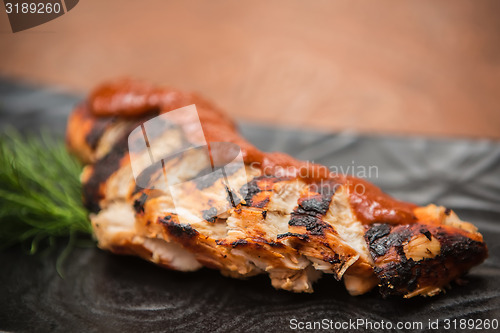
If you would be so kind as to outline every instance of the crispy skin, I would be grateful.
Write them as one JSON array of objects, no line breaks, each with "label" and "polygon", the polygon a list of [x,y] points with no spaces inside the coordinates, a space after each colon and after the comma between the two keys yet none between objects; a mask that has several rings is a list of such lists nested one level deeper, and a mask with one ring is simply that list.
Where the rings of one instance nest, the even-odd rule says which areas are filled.
[{"label": "crispy skin", "polygon": [[[219,270],[227,276],[242,278],[264,273],[268,274],[274,287],[297,292],[312,292],[314,282],[324,273],[344,282],[348,291],[354,295],[364,294],[378,284],[383,296],[435,295],[453,280],[461,276],[487,258],[487,248],[476,228],[471,224],[460,220],[451,210],[432,205],[421,207],[394,201],[372,185],[362,181],[356,182],[370,190],[362,195],[353,192],[354,186],[350,179],[333,176],[306,179],[292,172],[262,167],[272,165],[302,165],[290,157],[279,153],[263,154],[239,137],[232,122],[209,103],[194,95],[125,80],[105,85],[96,90],[88,101],[77,107],[69,119],[67,137],[68,146],[86,165],[81,176],[84,202],[91,212],[92,225],[100,247],[116,253],[136,255],[166,268],[185,271],[197,270],[203,266]],[[169,191],[157,186],[165,170],[181,180],[188,180],[197,175],[204,175],[210,163],[194,150],[175,155],[164,161],[164,167],[145,164],[139,177],[141,183],[149,184],[148,190],[137,186],[132,174],[127,138],[133,129],[156,115],[193,103],[197,106],[203,128],[210,140],[235,142],[243,148],[246,169],[232,169],[226,175],[232,184],[238,184],[239,191],[216,196],[226,189],[224,181],[215,174],[182,184],[181,195],[189,200],[189,209],[204,218],[181,221]],[[186,142],[197,143],[198,139],[172,127],[149,140],[159,140],[161,152],[166,157]],[[229,211],[213,216],[214,205],[223,202],[229,205]],[[324,167],[313,165],[310,170],[324,172]],[[147,152],[139,152],[133,158],[139,158]]]}]

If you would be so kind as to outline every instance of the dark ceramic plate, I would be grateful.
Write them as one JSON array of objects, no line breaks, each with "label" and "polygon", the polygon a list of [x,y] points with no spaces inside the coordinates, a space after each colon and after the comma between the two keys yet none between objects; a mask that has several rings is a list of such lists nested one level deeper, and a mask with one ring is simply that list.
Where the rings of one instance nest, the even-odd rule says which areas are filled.
[{"label": "dark ceramic plate", "polygon": [[[461,319],[473,319],[478,323],[500,319],[500,143],[483,140],[441,140],[413,137],[364,136],[346,132],[332,134],[241,124],[243,135],[264,150],[284,151],[296,157],[328,165],[355,174],[372,166],[370,180],[398,198],[422,204],[432,202],[452,208],[464,219],[474,222],[483,234],[490,250],[489,260],[466,275],[467,285],[454,285],[446,293],[433,298],[397,299],[381,299],[376,291],[359,297],[349,297],[343,286],[327,275],[316,285],[314,294],[296,294],[274,290],[265,276],[242,281],[223,277],[217,272],[206,269],[193,273],[182,273],[165,270],[136,258],[113,255],[95,248],[76,249],[65,265],[66,278],[62,280],[55,271],[56,252],[27,256],[21,247],[14,247],[0,254],[0,329],[11,331],[133,331],[285,331],[300,325],[315,321],[330,325],[363,320],[364,326],[344,326],[344,331],[362,331],[371,325],[373,329],[383,324],[385,328],[376,331],[397,331],[398,321],[410,325],[421,325],[427,331],[429,320],[443,331],[446,324],[460,329]],[[0,126],[11,124],[28,131],[48,127],[57,135],[63,135],[67,115],[79,97],[52,89],[29,86],[4,79],[0,81]]]}]

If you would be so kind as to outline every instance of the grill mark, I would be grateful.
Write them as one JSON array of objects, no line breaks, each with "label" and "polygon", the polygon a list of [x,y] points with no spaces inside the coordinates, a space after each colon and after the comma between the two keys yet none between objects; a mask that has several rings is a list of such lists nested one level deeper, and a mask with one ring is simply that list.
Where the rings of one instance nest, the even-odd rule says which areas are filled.
[{"label": "grill mark", "polygon": [[258,208],[263,208],[267,205],[270,199],[267,195],[263,200],[255,199],[257,195],[262,192],[268,192],[272,191],[274,184],[278,182],[292,179],[288,177],[275,177],[267,175],[262,175],[254,178],[246,184],[241,187],[240,192],[241,196],[244,197],[245,203],[241,205]]},{"label": "grill mark", "polygon": [[231,243],[231,246],[234,248],[241,245],[247,245],[248,243],[247,241],[243,239],[240,239]]},{"label": "grill mark", "polygon": [[137,214],[144,213],[144,207],[145,203],[147,200],[148,196],[147,194],[143,192],[139,198],[134,201],[133,207]]},{"label": "grill mark", "polygon": [[312,235],[324,235],[324,230],[328,228],[326,224],[316,217],[308,215],[294,215],[289,221],[289,226],[304,226],[308,232]]},{"label": "grill mark", "polygon": [[[83,185],[83,197],[85,206],[90,212],[97,213],[101,210],[99,203],[104,197],[101,188],[111,175],[117,171],[121,166],[124,160],[129,157],[128,150],[128,137],[135,128],[154,115],[150,115],[149,117],[138,120],[130,124],[122,135],[114,144],[108,153],[100,159],[94,163],[87,181]],[[98,131],[103,129],[98,126],[93,135],[97,136]],[[126,164],[130,163],[129,159]]]},{"label": "grill mark", "polygon": [[188,224],[183,224],[174,222],[171,215],[167,215],[162,218],[158,218],[158,222],[165,226],[169,234],[170,235],[177,238],[189,238],[187,239],[194,238],[200,234]]},{"label": "grill mark", "polygon": [[[211,166],[203,169],[194,177],[194,181],[198,190],[202,190],[212,186],[217,180],[225,178],[216,171],[221,170],[226,176],[226,177],[230,176],[237,172],[241,168],[237,165],[230,165],[232,166],[227,166],[223,168],[219,167],[213,168]],[[199,178],[204,176],[204,178]]]},{"label": "grill mark", "polygon": [[286,233],[277,235],[277,239],[280,239],[288,237],[296,237],[300,239],[301,240],[305,240],[309,239],[309,236],[307,234],[303,234],[287,232]]},{"label": "grill mark", "polygon": [[235,208],[241,203],[241,199],[232,191],[231,190],[228,186],[224,184],[225,189],[227,194],[226,199],[231,205],[234,209]]},{"label": "grill mark", "polygon": [[[137,183],[144,184],[149,184],[148,189],[153,189],[155,188],[154,184],[163,176],[167,184],[166,170],[165,163],[170,161],[176,159],[170,167],[175,167],[182,159],[182,155],[185,152],[181,152],[176,154],[170,155],[165,158],[160,159],[159,161],[145,168],[137,177],[136,185],[132,194],[134,195],[145,189],[137,185]],[[181,157],[177,159],[177,157]]]},{"label": "grill mark", "polygon": [[[137,183],[146,184],[154,184],[162,175],[163,177],[163,172],[161,173],[157,172],[161,169],[162,169],[162,165],[158,163],[156,163],[147,167],[138,175],[136,185],[133,192],[131,193],[134,195],[138,193],[143,190],[145,189],[137,185]],[[154,175],[156,177],[153,179]]]},{"label": "grill mark", "polygon": [[305,214],[313,216],[321,215],[321,216],[325,215],[328,210],[330,204],[332,199],[331,197],[317,196],[319,197],[310,198],[303,200],[299,200],[299,206],[294,210],[294,214]]},{"label": "grill mark", "polygon": [[[194,182],[198,190],[203,190],[212,186],[217,180],[222,179],[223,179],[223,176],[219,173],[214,171],[213,172],[211,167],[207,167],[199,172],[195,177]],[[204,178],[199,178],[202,177]]]},{"label": "grill mark", "polygon": [[331,203],[333,195],[338,187],[332,182],[328,182],[319,187],[318,184],[311,184],[309,187],[309,191],[314,190],[313,195],[309,195],[299,198],[298,205],[291,214],[291,217],[289,221],[289,226],[304,226],[308,232],[309,232],[313,235],[323,235],[326,228],[327,229],[332,228],[321,219],[327,212]]},{"label": "grill mark", "polygon": [[266,239],[261,237],[252,237],[254,238],[243,239],[239,239],[235,241],[228,243],[223,240],[216,240],[216,244],[221,245],[229,245],[233,248],[239,247],[254,248],[259,248],[259,249],[263,247],[263,245],[267,245],[271,247],[276,249],[280,248],[281,249],[285,249],[286,247],[284,244]]},{"label": "grill mark", "polygon": [[85,137],[85,141],[92,150],[96,149],[101,138],[105,132],[117,119],[115,116],[103,117],[92,117],[90,113],[90,106],[86,103],[82,103],[78,108],[84,110],[82,117],[86,120],[91,119],[92,123],[90,130]]},{"label": "grill mark", "polygon": [[96,213],[100,211],[99,203],[104,197],[101,188],[101,184],[105,183],[111,175],[119,169],[121,165],[121,161],[126,157],[128,157],[128,135],[124,135],[118,140],[108,154],[99,160],[93,165],[91,174],[88,179],[83,185],[83,193],[85,206],[91,212]]},{"label": "grill mark", "polygon": [[253,206],[253,202],[252,198],[257,194],[261,192],[261,190],[257,184],[257,178],[252,179],[251,181],[241,187],[240,191],[240,195],[245,195],[245,206]]}]

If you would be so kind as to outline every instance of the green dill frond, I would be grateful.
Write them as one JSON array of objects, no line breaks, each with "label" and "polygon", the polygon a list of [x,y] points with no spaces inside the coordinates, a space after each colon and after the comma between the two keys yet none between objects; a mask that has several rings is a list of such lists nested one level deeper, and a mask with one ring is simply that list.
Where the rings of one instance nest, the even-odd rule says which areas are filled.
[{"label": "green dill frond", "polygon": [[82,203],[79,177],[82,168],[78,161],[67,152],[64,143],[47,135],[23,137],[16,130],[10,130],[0,136],[0,249],[19,243],[31,242],[30,252],[34,254],[42,241],[53,243],[54,238],[62,236],[70,236],[71,244],[78,233],[91,234],[92,230],[88,217],[88,213]]}]

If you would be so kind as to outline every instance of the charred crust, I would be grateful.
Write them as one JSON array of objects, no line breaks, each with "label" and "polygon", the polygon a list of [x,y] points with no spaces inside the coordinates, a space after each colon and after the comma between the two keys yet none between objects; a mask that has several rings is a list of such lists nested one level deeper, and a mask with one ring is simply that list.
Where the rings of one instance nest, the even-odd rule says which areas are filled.
[{"label": "charred crust", "polygon": [[309,189],[315,191],[318,195],[309,196],[299,199],[298,206],[293,213],[300,214],[305,214],[313,216],[324,216],[327,212],[331,203],[333,195],[335,194],[337,188],[336,183],[328,182],[324,184],[322,183],[320,187],[316,184],[309,185]]},{"label": "charred crust", "polygon": [[196,237],[199,233],[188,224],[184,224],[173,222],[171,214],[166,216],[158,219],[160,223],[164,225],[167,229],[169,234],[177,238],[191,238]]},{"label": "charred crust", "polygon": [[308,240],[309,238],[310,237],[306,234],[303,234],[287,232],[287,233],[277,235],[277,239],[280,239],[288,237],[295,237],[301,240]]},{"label": "charred crust", "polygon": [[133,205],[134,209],[137,214],[142,213],[144,213],[144,207],[145,203],[147,200],[148,196],[147,194],[143,192],[139,198],[134,201]]},{"label": "charred crust", "polygon": [[412,272],[412,275],[409,280],[408,283],[407,287],[409,291],[413,291],[417,288],[418,284],[418,281],[421,276],[421,268],[419,264],[415,262],[414,263],[414,268]]},{"label": "charred crust", "polygon": [[420,232],[422,234],[426,236],[426,237],[429,241],[432,240],[432,236],[430,232],[431,231],[429,231],[425,229],[421,229]]},{"label": "charred crust", "polygon": [[247,245],[248,243],[247,241],[243,239],[239,239],[239,240],[232,242],[230,245],[234,248],[241,245]]},{"label": "charred crust", "polygon": [[375,265],[374,270],[380,282],[380,292],[384,298],[391,295],[403,295],[416,289],[421,275],[421,269],[417,267],[422,262],[416,262],[412,259],[407,259],[404,250],[404,245],[411,237],[413,233],[410,227],[402,228],[398,227],[394,228],[387,224],[373,224],[365,234],[365,238],[368,244],[370,253],[375,262],[380,257],[385,256],[392,248],[398,256],[384,265]]},{"label": "charred crust", "polygon": [[421,264],[410,259],[399,262],[391,262],[382,267],[375,267],[374,270],[380,281],[380,292],[383,297],[394,295],[401,296],[416,289],[418,285],[418,280],[421,275],[421,269],[414,269]]},{"label": "charred crust", "polygon": [[399,232],[391,232],[392,230],[391,226],[387,224],[373,224],[370,228],[365,234],[365,239],[367,242],[369,249],[371,255],[374,260],[381,256],[385,255],[392,247],[396,248],[396,251],[402,251],[403,243],[407,241],[411,237],[411,233],[408,229],[404,229]]},{"label": "charred crust", "polygon": [[252,200],[246,201],[246,206],[249,206],[257,208],[264,208],[268,204],[270,200],[269,198],[265,198],[264,200],[258,201]]},{"label": "charred crust", "polygon": [[373,224],[368,230],[365,234],[365,238],[368,242],[370,244],[377,240],[378,239],[386,236],[390,233],[391,229],[391,226],[387,224]]},{"label": "charred crust", "polygon": [[318,197],[307,198],[309,199],[299,201],[299,205],[293,213],[300,214],[306,214],[314,216],[318,215],[325,215],[329,208],[331,201],[331,197],[316,196]]},{"label": "charred crust", "polygon": [[453,257],[457,260],[464,262],[476,261],[480,262],[486,258],[488,254],[488,250],[484,242],[479,242],[471,239],[458,233],[451,234],[440,230],[434,235],[440,243],[441,247],[441,255],[445,257]]},{"label": "charred crust", "polygon": [[451,214],[451,209],[450,208],[446,208],[444,212],[445,215],[448,216]]},{"label": "charred crust", "polygon": [[[266,238],[257,237],[255,238],[251,238],[250,241],[246,239],[239,239],[228,244],[233,248],[240,247],[245,247],[262,248],[264,244],[275,248],[284,248],[285,246],[284,244],[265,239]],[[217,245],[227,245],[226,241],[221,240],[217,240],[215,241]]]},{"label": "charred crust", "polygon": [[[380,282],[380,292],[385,297],[394,295],[398,296],[405,295],[419,288],[427,286],[436,287],[442,287],[450,281],[460,276],[473,266],[483,261],[487,255],[487,249],[485,243],[476,241],[450,228],[436,227],[417,225],[401,225],[393,227],[386,225],[375,224],[366,232],[365,236],[370,252],[375,263],[374,271]],[[440,242],[440,252],[435,257],[422,259],[418,261],[406,257],[404,246],[412,237],[424,234],[428,240],[435,238]]]},{"label": "charred crust", "polygon": [[323,261],[327,262],[331,264],[337,264],[341,263],[340,257],[338,253],[334,253],[333,255],[329,254],[324,255],[323,260]]},{"label": "charred crust", "polygon": [[261,190],[257,184],[257,178],[253,179],[249,182],[241,187],[240,192],[241,195],[245,195],[245,206],[252,206],[253,203],[252,198],[261,191]]},{"label": "charred crust", "polygon": [[230,203],[233,208],[235,208],[241,203],[241,199],[226,185],[224,185],[227,195],[226,200]]},{"label": "charred crust", "polygon": [[254,201],[247,202],[247,206],[249,206],[257,208],[262,208],[266,207],[270,200],[269,198],[265,198],[264,200],[258,201],[252,200]]},{"label": "charred crust", "polygon": [[284,245],[281,243],[276,242],[264,239],[265,238],[255,238],[251,240],[253,240],[259,244],[262,243],[262,244],[266,244],[272,247],[279,248],[284,248]]},{"label": "charred crust", "polygon": [[[289,221],[289,226],[304,226],[311,235],[324,235],[325,229],[329,229],[329,225],[322,221],[321,217],[325,215],[327,212],[331,203],[332,197],[336,189],[329,186],[325,186],[315,189],[316,193],[321,193],[316,195],[299,198],[298,205],[291,214],[291,218]],[[309,187],[317,187],[315,183]]]},{"label": "charred crust", "polygon": [[267,215],[267,210],[264,210],[261,212],[263,219],[266,219]]},{"label": "charred crust", "polygon": [[203,219],[210,223],[215,223],[215,222],[217,218],[217,210],[215,207],[211,207],[210,209],[202,211],[202,215]]}]

